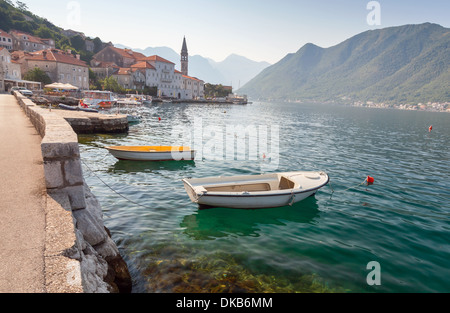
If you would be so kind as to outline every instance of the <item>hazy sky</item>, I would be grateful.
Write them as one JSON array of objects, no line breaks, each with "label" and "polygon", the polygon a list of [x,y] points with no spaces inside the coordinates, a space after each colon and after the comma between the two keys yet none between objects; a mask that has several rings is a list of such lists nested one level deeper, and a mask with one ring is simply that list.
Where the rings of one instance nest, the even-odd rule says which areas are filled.
[{"label": "hazy sky", "polygon": [[85,0],[71,1],[39,0],[22,0],[33,13],[46,18],[58,26],[83,32],[88,36],[99,37],[106,42],[118,43],[136,48],[167,46],[178,52],[181,51],[183,36],[186,36],[190,56],[199,55],[221,61],[233,53],[258,61],[277,62],[287,54],[295,52],[308,42],[324,47],[333,46],[361,32],[372,29],[409,24],[417,24],[427,22],[437,23],[445,27],[450,27],[450,0],[415,1],[399,0],[378,0],[379,8],[367,5],[374,1],[362,0],[213,0],[108,0]]}]

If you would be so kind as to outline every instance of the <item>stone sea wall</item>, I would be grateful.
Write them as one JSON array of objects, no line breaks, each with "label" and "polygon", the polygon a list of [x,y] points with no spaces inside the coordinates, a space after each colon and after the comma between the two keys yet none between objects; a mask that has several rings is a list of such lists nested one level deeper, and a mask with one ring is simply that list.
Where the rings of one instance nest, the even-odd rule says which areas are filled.
[{"label": "stone sea wall", "polygon": [[131,292],[131,280],[127,267],[103,222],[102,210],[101,206],[84,181],[82,169],[77,135],[65,119],[50,111],[37,106],[27,98],[17,93],[16,97],[20,105],[42,138],[41,147],[44,164],[44,169],[47,191],[46,220],[45,266],[46,289],[50,293],[68,292],[75,293],[94,293]]}]

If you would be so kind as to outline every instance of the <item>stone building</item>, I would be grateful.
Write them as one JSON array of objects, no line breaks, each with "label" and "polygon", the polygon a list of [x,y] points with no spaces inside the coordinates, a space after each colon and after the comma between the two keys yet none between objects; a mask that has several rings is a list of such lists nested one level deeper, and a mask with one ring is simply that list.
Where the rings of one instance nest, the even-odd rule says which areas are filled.
[{"label": "stone building", "polygon": [[14,30],[10,32],[13,43],[13,49],[18,50],[30,52],[41,51],[39,50],[50,49],[55,48],[55,43],[53,39],[43,39],[29,34],[24,32]]},{"label": "stone building", "polygon": [[177,98],[186,99],[193,99],[204,98],[204,81],[201,80],[195,77],[188,76],[189,68],[189,56],[187,47],[186,38],[184,37],[182,46],[181,55],[181,68],[182,66],[181,75],[181,85],[180,87],[181,91],[181,95]]},{"label": "stone building", "polygon": [[25,53],[18,62],[22,64],[22,69],[25,73],[35,68],[39,68],[47,74],[53,82],[57,82],[66,84],[70,84],[84,90],[89,90],[89,68],[85,61],[80,60],[80,55],[74,55],[69,51],[64,51],[56,49],[47,49],[31,53]]},{"label": "stone building", "polygon": [[204,81],[201,80],[195,77],[185,76],[187,75],[182,75],[182,85],[181,89],[183,90],[184,94],[185,95],[181,98],[184,99],[195,99],[204,98]]},{"label": "stone building", "polygon": [[10,35],[6,32],[0,29],[0,47],[6,48],[7,50],[11,51],[13,48],[13,43],[11,35]]},{"label": "stone building", "polygon": [[130,68],[132,65],[145,58],[146,56],[140,53],[135,52],[129,49],[123,49],[117,48],[113,46],[107,46],[92,57],[91,66],[94,67],[98,67],[103,62],[110,63],[114,63],[118,66],[122,68]]},{"label": "stone building", "polygon": [[188,58],[189,56],[187,46],[186,39],[184,36],[183,42],[181,54],[181,74],[187,76],[188,74]]},{"label": "stone building", "polygon": [[188,76],[188,67],[189,59],[187,47],[186,38],[184,38],[182,47],[181,56],[182,71],[175,70],[175,63],[156,55],[146,57],[140,53],[135,52],[129,49],[121,49],[111,46],[107,47],[95,54],[91,62],[92,70],[101,79],[111,76],[117,79],[119,84],[126,89],[138,89],[142,90],[145,86],[157,88],[159,97],[166,97],[180,99],[195,99],[204,97],[204,81],[194,77]]},{"label": "stone building", "polygon": [[21,71],[20,64],[18,64],[13,61],[9,52],[6,48],[0,47],[0,92],[7,91],[13,86],[17,84],[21,79]]}]

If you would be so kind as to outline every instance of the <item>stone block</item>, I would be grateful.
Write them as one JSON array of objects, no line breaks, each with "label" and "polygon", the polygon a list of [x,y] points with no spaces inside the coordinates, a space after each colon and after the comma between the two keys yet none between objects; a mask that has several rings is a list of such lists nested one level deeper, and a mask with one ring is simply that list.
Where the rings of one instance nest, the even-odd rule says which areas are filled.
[{"label": "stone block", "polygon": [[79,231],[83,234],[84,240],[92,246],[98,245],[103,242],[108,238],[109,238],[104,229],[103,225],[98,222],[90,213],[88,210],[78,210],[73,212],[73,215],[76,220],[76,226]]},{"label": "stone block", "polygon": [[44,161],[44,169],[46,185],[47,189],[63,188],[64,184],[64,179],[63,175],[61,162],[57,161]]},{"label": "stone block", "polygon": [[64,210],[61,205],[49,196],[47,196],[46,215],[46,233],[45,256],[64,255],[73,259],[80,258],[80,254],[81,248],[78,247],[75,228],[72,213],[68,210]]},{"label": "stone block", "polygon": [[64,188],[63,191],[68,195],[72,211],[78,210],[86,208],[85,194],[84,193],[83,185],[79,185],[81,186],[69,186]]},{"label": "stone block", "polygon": [[81,162],[79,158],[75,158],[77,159],[72,159],[66,160],[62,163],[64,163],[64,173],[65,183],[70,186],[82,184],[84,183]]},{"label": "stone block", "polygon": [[50,142],[46,141],[46,136],[41,144],[42,153],[44,160],[50,158],[68,158],[79,157],[80,155],[79,149],[78,142]]},{"label": "stone block", "polygon": [[61,207],[68,211],[71,211],[71,205],[70,200],[68,194],[63,190],[65,189],[48,189],[47,192],[48,195],[54,200],[61,205]]}]

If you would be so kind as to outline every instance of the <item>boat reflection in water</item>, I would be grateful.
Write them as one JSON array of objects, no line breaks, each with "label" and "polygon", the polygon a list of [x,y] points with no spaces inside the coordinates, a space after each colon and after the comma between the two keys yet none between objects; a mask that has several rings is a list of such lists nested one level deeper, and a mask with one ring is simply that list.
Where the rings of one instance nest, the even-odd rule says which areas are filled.
[{"label": "boat reflection in water", "polygon": [[203,209],[198,210],[195,214],[185,216],[180,226],[184,229],[184,233],[193,239],[198,240],[213,240],[219,238],[231,236],[243,236],[258,237],[262,226],[272,225],[283,226],[292,222],[300,224],[313,224],[320,214],[318,207],[317,201],[315,197],[309,197],[303,201],[292,206],[287,206],[278,208],[251,210],[238,210],[225,208]]},{"label": "boat reflection in water", "polygon": [[137,173],[150,172],[162,170],[169,171],[175,171],[184,170],[195,167],[195,161],[191,160],[181,162],[177,161],[158,161],[152,162],[142,161],[138,161],[120,160],[111,167],[109,167],[108,172],[111,173],[117,173],[121,172],[126,173]]}]

